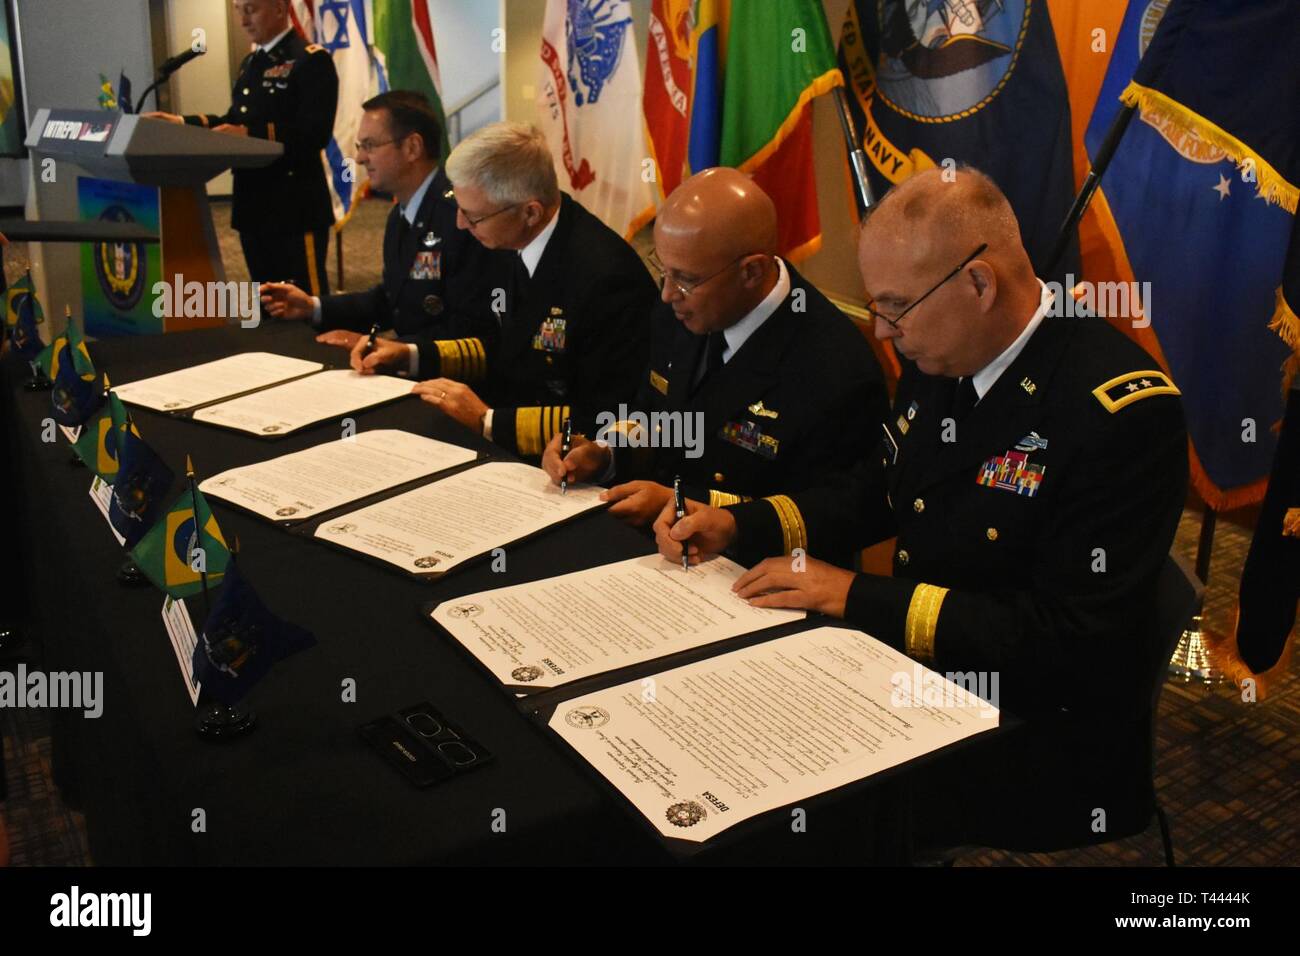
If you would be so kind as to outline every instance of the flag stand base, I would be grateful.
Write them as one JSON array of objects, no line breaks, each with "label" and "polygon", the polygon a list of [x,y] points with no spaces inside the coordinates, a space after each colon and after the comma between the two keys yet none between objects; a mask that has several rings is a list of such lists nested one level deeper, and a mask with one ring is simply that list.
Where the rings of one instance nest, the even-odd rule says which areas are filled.
[{"label": "flag stand base", "polygon": [[119,568],[116,575],[118,583],[126,587],[138,587],[147,584],[148,580],[133,560],[127,559]]},{"label": "flag stand base", "polygon": [[71,454],[68,462],[71,467],[84,467],[84,463],[78,454],[74,450]]},{"label": "flag stand base", "polygon": [[22,632],[18,627],[10,625],[2,625],[0,628],[0,657],[16,649],[23,643],[23,636]]},{"label": "flag stand base", "polygon": [[1184,631],[1169,664],[1170,675],[1187,683],[1198,682],[1207,686],[1225,682],[1227,678],[1219,668],[1215,667],[1212,659],[1208,634],[1202,628],[1202,616],[1198,614],[1193,617],[1191,627]]},{"label": "flag stand base", "polygon": [[211,741],[220,741],[241,737],[252,731],[256,726],[257,719],[254,711],[244,711],[234,707],[215,703],[207,706],[195,719],[195,731],[201,738]]},{"label": "flag stand base", "polygon": [[42,374],[41,376],[29,379],[23,386],[24,391],[32,392],[47,391],[51,390],[54,384],[52,380]]}]

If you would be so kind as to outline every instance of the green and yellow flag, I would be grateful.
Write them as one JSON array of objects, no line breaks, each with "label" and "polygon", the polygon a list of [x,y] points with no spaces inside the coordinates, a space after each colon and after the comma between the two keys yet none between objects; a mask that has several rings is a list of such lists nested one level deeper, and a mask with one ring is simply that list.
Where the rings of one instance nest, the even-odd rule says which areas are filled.
[{"label": "green and yellow flag", "polygon": [[[150,528],[131,551],[131,555],[142,572],[159,588],[176,600],[199,593],[203,587],[200,566],[205,570],[209,589],[221,582],[230,558],[229,549],[202,493],[195,489],[185,489],[166,514]],[[202,554],[201,563],[196,552],[200,549]]]},{"label": "green and yellow flag", "polygon": [[[113,484],[118,470],[118,451],[121,435],[128,430],[138,437],[139,433],[128,413],[116,395],[109,390],[107,400],[94,418],[86,422],[73,446],[75,452],[87,467],[109,484]],[[104,383],[107,387],[107,375]]]}]

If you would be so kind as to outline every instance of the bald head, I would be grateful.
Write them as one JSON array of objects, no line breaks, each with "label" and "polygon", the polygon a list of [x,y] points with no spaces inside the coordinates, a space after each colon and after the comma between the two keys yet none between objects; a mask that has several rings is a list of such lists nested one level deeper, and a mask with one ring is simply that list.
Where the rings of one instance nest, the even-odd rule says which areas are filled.
[{"label": "bald head", "polygon": [[[1039,306],[1041,290],[1022,242],[1018,222],[1007,198],[988,176],[967,166],[951,170],[932,169],[920,172],[892,188],[864,219],[859,241],[859,261],[866,291],[883,315],[904,316],[897,328],[877,319],[876,336],[893,339],[895,348],[930,374],[957,376],[973,374],[1002,352],[1022,331]],[[903,313],[927,291],[967,259],[969,264],[910,312]]]},{"label": "bald head", "polygon": [[654,228],[655,253],[668,278],[663,287],[662,298],[671,305],[678,319],[696,335],[727,329],[754,309],[771,291],[779,279],[775,256],[778,248],[777,213],[771,198],[746,175],[733,168],[708,169],[687,179],[671,193],[658,212]]},{"label": "bald head", "polygon": [[702,250],[729,259],[747,253],[775,254],[777,250],[777,215],[773,200],[746,175],[732,168],[719,167],[706,170],[687,179],[668,197],[657,216],[656,232],[699,244]]}]

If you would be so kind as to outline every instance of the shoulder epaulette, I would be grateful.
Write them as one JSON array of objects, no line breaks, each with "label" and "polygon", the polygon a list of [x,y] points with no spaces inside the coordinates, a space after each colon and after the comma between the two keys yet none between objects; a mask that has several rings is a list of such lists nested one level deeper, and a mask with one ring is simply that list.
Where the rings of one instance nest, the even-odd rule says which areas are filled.
[{"label": "shoulder epaulette", "polygon": [[1163,372],[1156,370],[1142,370],[1123,374],[1115,377],[1093,389],[1093,394],[1105,409],[1113,414],[1139,400],[1158,395],[1181,395],[1180,391]]},{"label": "shoulder epaulette", "polygon": [[326,50],[322,45],[315,43],[311,43],[305,47],[305,52],[310,53],[322,52]]}]

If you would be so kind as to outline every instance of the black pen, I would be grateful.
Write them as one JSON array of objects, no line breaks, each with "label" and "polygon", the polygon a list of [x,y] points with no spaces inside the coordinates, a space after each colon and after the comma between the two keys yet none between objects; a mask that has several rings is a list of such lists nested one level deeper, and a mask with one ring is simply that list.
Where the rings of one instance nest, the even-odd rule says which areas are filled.
[{"label": "black pen", "polygon": [[[687,512],[684,494],[681,485],[681,478],[678,476],[674,478],[673,489],[676,518],[679,521],[685,517]],[[689,539],[685,539],[681,542],[683,551],[682,558],[683,571],[689,571],[688,547]]]},{"label": "black pen", "polygon": [[376,337],[379,327],[378,322],[371,324],[366,344],[363,350],[363,356],[368,354],[374,349]]},{"label": "black pen", "polygon": [[[567,416],[564,420],[562,428],[562,438],[561,455],[562,463],[569,453],[571,448],[572,436],[572,419]],[[567,466],[561,484],[562,495],[567,494]]]}]

